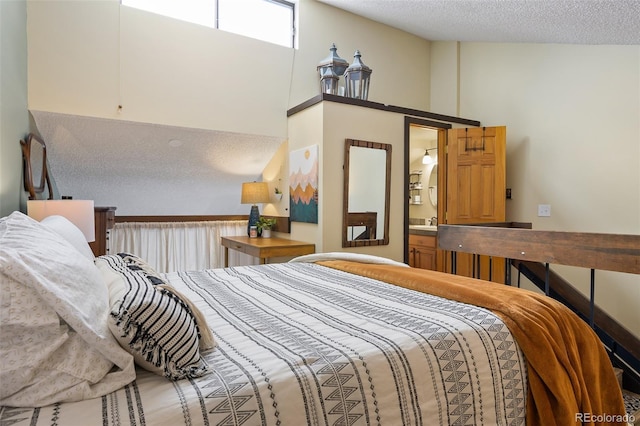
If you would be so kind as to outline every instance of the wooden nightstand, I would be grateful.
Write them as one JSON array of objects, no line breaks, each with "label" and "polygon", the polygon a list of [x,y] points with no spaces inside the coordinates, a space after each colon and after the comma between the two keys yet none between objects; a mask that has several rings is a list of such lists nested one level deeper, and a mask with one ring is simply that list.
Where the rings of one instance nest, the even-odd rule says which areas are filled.
[{"label": "wooden nightstand", "polygon": [[95,235],[95,241],[90,243],[89,244],[95,256],[99,256],[107,254],[107,248],[108,230],[112,229],[115,223],[115,213],[116,207],[94,207]]},{"label": "wooden nightstand", "polygon": [[225,267],[229,267],[229,249],[238,251],[259,258],[261,264],[265,264],[267,259],[275,257],[296,256],[315,253],[315,244],[280,238],[251,238],[247,236],[230,236],[228,237],[221,237],[221,243],[225,250]]}]

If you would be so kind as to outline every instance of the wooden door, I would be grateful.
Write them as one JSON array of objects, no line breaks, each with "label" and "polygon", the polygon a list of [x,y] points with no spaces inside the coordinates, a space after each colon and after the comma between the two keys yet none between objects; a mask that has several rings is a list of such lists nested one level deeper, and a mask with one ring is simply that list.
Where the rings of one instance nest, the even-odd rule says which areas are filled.
[{"label": "wooden door", "polygon": [[[506,126],[494,127],[468,128],[449,129],[447,137],[446,208],[446,224],[472,224],[488,222],[504,222],[506,214],[505,208],[506,192]],[[470,255],[458,255],[457,264],[458,275],[477,276],[486,279],[502,282],[504,273],[504,259],[475,259]],[[449,264],[446,270],[450,270]]]}]

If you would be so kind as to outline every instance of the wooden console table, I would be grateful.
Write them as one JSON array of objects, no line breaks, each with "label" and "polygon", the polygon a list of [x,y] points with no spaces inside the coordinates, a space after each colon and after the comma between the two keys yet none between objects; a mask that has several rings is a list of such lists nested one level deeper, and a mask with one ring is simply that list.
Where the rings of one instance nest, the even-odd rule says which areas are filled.
[{"label": "wooden console table", "polygon": [[297,256],[315,253],[315,244],[287,239],[273,237],[271,238],[251,238],[247,236],[230,236],[228,237],[221,237],[221,243],[224,247],[225,261],[225,267],[229,267],[229,249],[235,250],[258,258],[260,259],[260,264],[265,264],[268,258],[290,256]]}]

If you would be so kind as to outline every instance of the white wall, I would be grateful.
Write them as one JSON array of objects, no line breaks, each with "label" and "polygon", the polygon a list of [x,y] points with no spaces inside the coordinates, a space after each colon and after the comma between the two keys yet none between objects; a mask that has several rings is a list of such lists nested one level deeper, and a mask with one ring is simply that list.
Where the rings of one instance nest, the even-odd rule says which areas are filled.
[{"label": "white wall", "polygon": [[[334,209],[332,216],[325,216],[325,209],[326,203],[334,203],[341,202],[342,191],[338,190],[336,180],[331,185],[327,185],[325,179],[327,172],[324,166],[340,160],[331,157],[327,157],[323,148],[324,134],[324,119],[323,104],[320,103],[291,116],[288,121],[288,144],[289,152],[315,145],[318,145],[319,178],[318,189],[318,225],[294,221],[291,225],[291,239],[316,243],[316,252],[328,251],[323,245],[323,236],[328,234],[340,236],[341,222],[341,210],[338,214]],[[332,172],[328,171],[330,177]],[[287,177],[289,172],[287,169]]]},{"label": "white wall", "polygon": [[77,0],[30,1],[28,5],[29,57],[29,108],[35,110],[255,134],[286,136],[286,110],[320,93],[316,65],[328,55],[331,43],[337,43],[338,54],[350,62],[356,49],[360,49],[363,61],[373,69],[370,100],[424,109],[428,106],[428,89],[429,43],[425,40],[311,0],[302,0],[299,4],[299,49],[291,49],[120,5],[118,0],[81,1]]},{"label": "white wall", "polygon": [[[289,151],[288,142],[284,141],[280,146],[275,154],[264,169],[262,175],[262,180],[269,183],[270,196],[271,202],[264,205],[261,211],[264,215],[279,216],[289,216],[289,189],[288,185],[289,163]],[[282,196],[278,198],[275,193],[276,188],[281,192]]]},{"label": "white wall", "polygon": [[459,116],[459,70],[458,64],[459,60],[459,43],[452,41],[450,42],[434,42],[431,44],[430,57],[430,72],[431,102],[438,102],[431,108],[435,112],[455,116]]},{"label": "white wall", "polygon": [[[52,166],[61,193],[81,198],[94,198],[97,204],[117,206],[119,214],[226,214],[244,213],[247,209],[239,203],[240,182],[257,180],[271,157],[287,137],[287,110],[319,94],[318,63],[328,55],[331,44],[336,43],[339,55],[350,62],[356,49],[361,50],[363,62],[373,69],[369,100],[427,110],[429,99],[429,42],[419,38],[312,0],[302,0],[298,3],[299,25],[299,49],[291,49],[119,5],[119,0],[28,0],[29,109],[35,112],[47,132],[44,136],[52,151]],[[242,140],[264,138],[263,149],[243,150],[247,155],[226,162],[224,169],[204,161],[227,146],[234,133]],[[149,137],[137,138],[122,130],[132,127],[125,123],[149,124]],[[143,157],[132,167],[125,154],[133,148],[154,154],[152,162]],[[175,167],[176,162],[188,165],[192,158],[198,159],[193,168],[214,167],[212,173],[191,173],[188,167]],[[167,142],[175,137],[185,143],[177,149],[168,149]],[[177,134],[181,129],[197,129],[197,140],[186,130],[183,135]],[[113,176],[127,176],[127,182],[108,179],[108,171]],[[235,163],[244,166],[228,172],[228,166]],[[106,120],[88,129],[94,119]],[[167,125],[167,138],[157,132],[163,129]],[[139,176],[131,176],[131,170],[137,169]],[[157,170],[172,170],[165,176]],[[114,129],[113,121],[124,123]],[[73,156],[63,154],[73,149]],[[172,155],[158,155],[168,150]]]},{"label": "white wall", "polygon": [[320,92],[316,68],[318,63],[328,55],[331,44],[336,43],[338,55],[351,63],[356,49],[360,50],[362,62],[372,68],[369,100],[394,105],[425,110],[429,109],[429,93],[430,42],[409,34],[313,0],[299,0],[299,31],[300,47],[295,53],[294,73],[289,104],[294,107]]},{"label": "white wall", "polygon": [[119,5],[119,0],[95,1],[28,1],[29,63],[29,109],[36,110],[206,129],[281,136],[286,135],[286,123],[282,112],[286,111],[294,50]]},{"label": "white wall", "polygon": [[[640,234],[640,46],[601,46],[532,44],[460,43],[459,48],[459,62],[449,61],[458,46],[452,43],[434,43],[432,53],[442,52],[445,63],[450,65],[450,81],[459,76],[459,112],[461,116],[479,119],[484,126],[507,125],[507,186],[513,188],[513,199],[507,201],[507,220],[532,222],[534,229],[611,233]],[[598,274],[596,301],[636,334],[640,336],[640,276]],[[580,279],[583,292],[588,288],[588,271],[569,271],[564,272]],[[451,105],[451,98],[433,96],[431,102],[432,110]],[[537,217],[537,204],[551,204],[551,217]],[[438,75],[442,78],[448,74],[440,70]],[[432,63],[438,63],[437,55],[432,57]]]},{"label": "white wall", "polygon": [[[327,101],[307,109],[292,116],[289,121],[289,149],[294,150],[315,144],[319,145],[319,225],[294,222],[291,228],[292,239],[315,242],[317,252],[350,251],[386,257],[403,262],[404,250],[404,210],[406,202],[404,198],[404,115],[334,102]],[[344,174],[343,173],[345,138],[388,144],[392,144],[391,159],[391,173],[389,245],[349,248],[342,248],[342,231]]]},{"label": "white wall", "polygon": [[10,214],[13,210],[18,210],[23,202],[22,175],[22,159],[19,141],[27,136],[29,129],[29,117],[27,109],[27,45],[26,22],[26,0],[11,0],[9,1],[0,1],[0,49],[2,53],[0,59],[0,211],[0,217]]}]

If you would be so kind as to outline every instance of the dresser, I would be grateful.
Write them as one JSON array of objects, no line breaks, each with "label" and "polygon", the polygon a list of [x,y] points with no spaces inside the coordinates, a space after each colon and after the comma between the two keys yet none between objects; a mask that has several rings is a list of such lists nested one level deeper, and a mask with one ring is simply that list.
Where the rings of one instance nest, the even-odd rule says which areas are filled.
[{"label": "dresser", "polygon": [[115,223],[115,215],[116,207],[94,207],[95,235],[95,240],[89,244],[95,256],[98,256],[107,254],[108,230],[112,229]]}]

